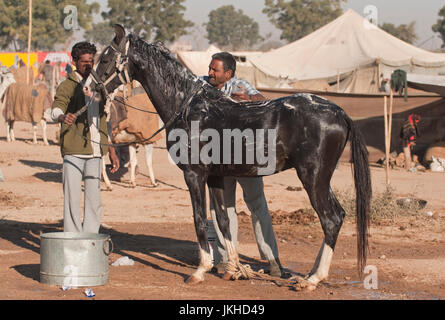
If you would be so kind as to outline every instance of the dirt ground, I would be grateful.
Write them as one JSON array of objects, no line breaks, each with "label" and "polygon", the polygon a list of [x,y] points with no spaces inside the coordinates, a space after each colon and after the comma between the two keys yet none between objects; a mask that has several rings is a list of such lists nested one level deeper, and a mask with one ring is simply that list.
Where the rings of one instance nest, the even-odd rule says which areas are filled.
[{"label": "dirt ground", "polygon": [[[183,282],[198,267],[198,252],[189,196],[181,171],[169,161],[162,141],[154,150],[154,170],[160,185],[155,188],[150,185],[142,151],[138,152],[139,168],[136,188],[129,188],[128,173],[123,174],[122,181],[113,181],[113,191],[102,191],[103,213],[103,227],[100,232],[110,234],[114,245],[114,250],[110,257],[110,263],[122,256],[128,256],[136,262],[133,266],[109,266],[109,280],[106,285],[93,287],[97,300],[123,299],[164,300],[235,300],[374,299],[443,299],[445,295],[445,234],[444,173],[422,172],[409,173],[402,170],[390,170],[391,185],[397,197],[417,197],[427,201],[427,205],[419,214],[380,221],[371,225],[370,250],[367,265],[376,267],[378,289],[366,289],[356,270],[356,240],[354,218],[347,218],[343,226],[335,250],[329,280],[313,291],[297,291],[286,282],[279,283],[262,279],[226,281],[218,274],[208,273],[204,282],[196,286],[189,286]],[[61,160],[58,145],[44,146],[40,138],[38,145],[31,145],[31,125],[26,123],[16,123],[16,142],[7,143],[5,137],[5,125],[0,123],[0,167],[6,180],[0,184],[0,299],[87,300],[82,288],[63,290],[59,287],[39,283],[40,259],[40,233],[62,231],[61,223],[63,204]],[[295,172],[289,171],[264,178],[266,196],[272,215],[282,263],[290,274],[305,274],[310,271],[323,239],[319,220],[304,210],[298,215],[297,210],[310,208],[308,198]],[[240,213],[239,251],[243,263],[249,263],[254,270],[267,269],[267,264],[260,259],[246,207],[238,187],[237,206]],[[332,181],[333,190],[352,191],[353,184],[350,163],[340,162]],[[385,171],[381,166],[371,165],[374,195],[385,191]],[[48,136],[51,142],[55,138],[56,125],[48,125]],[[374,153],[371,158],[373,163],[381,155]]]}]

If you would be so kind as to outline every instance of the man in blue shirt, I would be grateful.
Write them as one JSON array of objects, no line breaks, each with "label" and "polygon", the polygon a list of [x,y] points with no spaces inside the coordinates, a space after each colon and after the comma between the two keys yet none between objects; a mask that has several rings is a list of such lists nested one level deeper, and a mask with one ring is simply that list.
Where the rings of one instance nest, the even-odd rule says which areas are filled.
[{"label": "man in blue shirt", "polygon": [[[270,274],[274,276],[282,276],[281,266],[278,255],[278,249],[266,200],[264,193],[263,177],[224,177],[224,195],[227,212],[229,217],[230,231],[233,243],[237,246],[238,221],[235,207],[236,201],[236,185],[237,181],[242,187],[244,200],[251,213],[253,228],[261,258],[269,260],[270,268]],[[224,52],[213,54],[209,67],[208,76],[200,77],[235,100],[240,101],[258,101],[265,100],[264,96],[247,81],[234,77],[236,68],[236,61],[230,53]],[[210,210],[215,230],[217,235],[216,242],[216,250],[214,250],[214,263],[218,272],[222,272],[228,259],[227,254],[222,244],[224,240],[218,226],[215,212],[211,206]]]}]

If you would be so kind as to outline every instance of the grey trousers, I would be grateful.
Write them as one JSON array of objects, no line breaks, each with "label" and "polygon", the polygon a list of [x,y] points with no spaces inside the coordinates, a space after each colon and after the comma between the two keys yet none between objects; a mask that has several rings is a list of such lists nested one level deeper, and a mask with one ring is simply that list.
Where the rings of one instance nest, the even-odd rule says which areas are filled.
[{"label": "grey trousers", "polygon": [[[98,233],[100,227],[100,223],[102,211],[100,191],[101,183],[101,158],[97,157],[93,158],[81,158],[69,155],[63,156],[63,181],[64,203],[64,232],[87,232]],[[81,218],[82,179],[84,182],[84,211],[83,224]]]},{"label": "grey trousers", "polygon": [[[238,243],[237,235],[238,231],[238,220],[235,206],[236,204],[236,182],[240,184],[243,190],[243,197],[246,204],[251,213],[253,230],[255,235],[260,255],[262,259],[273,260],[278,258],[278,248],[266,199],[264,193],[263,177],[224,177],[224,196],[227,209],[232,240],[237,249]],[[217,224],[216,213],[210,201],[210,211],[217,237],[215,242],[216,250],[213,251],[215,265],[219,263],[228,261],[227,253],[223,247],[224,240],[223,236]]]}]

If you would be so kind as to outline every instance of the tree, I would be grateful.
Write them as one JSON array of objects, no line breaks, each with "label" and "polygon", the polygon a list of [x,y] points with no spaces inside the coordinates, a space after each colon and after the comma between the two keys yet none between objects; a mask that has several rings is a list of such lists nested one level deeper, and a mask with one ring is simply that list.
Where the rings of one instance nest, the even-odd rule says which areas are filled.
[{"label": "tree", "polygon": [[259,34],[259,24],[246,15],[240,10],[236,11],[232,5],[226,5],[214,10],[209,13],[209,22],[205,24],[207,32],[207,38],[210,43],[214,43],[221,47],[233,50],[246,49],[250,48],[263,39]]},{"label": "tree", "polygon": [[[186,29],[193,26],[193,22],[184,19],[184,13],[185,7],[181,4],[186,0],[108,0],[109,11],[101,13],[105,23],[108,23],[110,27],[114,24],[118,23],[145,40],[150,41],[158,41],[172,42],[181,36],[187,34]],[[97,24],[93,28],[101,27],[97,32],[101,32],[105,25]],[[92,32],[96,33],[96,30]]]},{"label": "tree", "polygon": [[[65,20],[69,14],[64,13],[64,8],[70,5],[75,7],[75,16],[78,26],[88,30],[91,26],[93,12],[97,12],[99,7],[98,3],[87,4],[85,0],[40,0],[33,2],[32,13],[32,37],[31,44],[32,48],[40,50],[52,50],[55,44],[64,42],[66,38],[72,36],[74,30],[66,27]],[[28,29],[28,0],[0,0],[0,47],[5,48],[13,43],[16,50],[24,51],[27,47]]]},{"label": "tree", "polygon": [[436,21],[438,22],[434,25],[432,27],[433,32],[438,32],[441,36],[443,42],[442,47],[442,48],[445,47],[445,6],[440,9],[438,14],[441,18]]},{"label": "tree", "polygon": [[85,39],[90,42],[91,42],[105,46],[110,44],[115,34],[114,35],[114,30],[112,26],[109,22],[98,22],[100,23],[93,24],[92,28],[89,30],[85,32]]},{"label": "tree", "polygon": [[404,24],[397,26],[391,23],[384,23],[378,27],[382,28],[381,29],[402,40],[408,43],[413,44],[418,38],[418,37],[415,31],[415,21],[414,21],[409,24],[408,25]]},{"label": "tree", "polygon": [[282,31],[280,38],[289,42],[297,40],[309,34],[335,19],[342,14],[342,10],[341,5],[347,0],[290,0],[288,3],[283,0],[265,0],[265,7],[263,11],[269,18],[272,24]]}]

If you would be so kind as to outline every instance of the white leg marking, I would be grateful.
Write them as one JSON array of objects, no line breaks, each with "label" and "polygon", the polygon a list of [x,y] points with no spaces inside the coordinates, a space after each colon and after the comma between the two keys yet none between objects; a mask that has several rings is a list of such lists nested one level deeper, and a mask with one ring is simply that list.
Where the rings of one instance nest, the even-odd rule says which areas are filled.
[{"label": "white leg marking", "polygon": [[145,145],[146,159],[146,164],[148,168],[150,180],[155,187],[157,185],[154,174],[153,167],[152,157],[153,151],[153,145],[151,144],[147,144]]},{"label": "white leg marking", "polygon": [[204,279],[204,274],[212,269],[213,265],[212,260],[210,253],[208,253],[200,247],[200,264],[197,270],[197,271],[194,272],[192,276],[197,278],[198,280],[203,281]]},{"label": "white leg marking", "polygon": [[239,263],[239,259],[236,248],[235,247],[232,241],[228,240],[229,239],[224,238],[228,257],[228,261],[231,261],[237,264]]},{"label": "white leg marking", "polygon": [[33,144],[37,144],[37,125],[36,123],[32,123],[33,131]]},{"label": "white leg marking", "polygon": [[9,121],[8,124],[8,129],[9,127],[8,132],[10,134],[8,134],[10,138],[9,142],[11,141],[15,141],[14,126],[14,121]]},{"label": "white leg marking", "polygon": [[328,276],[333,254],[333,249],[323,242],[313,268],[310,277],[306,280],[316,286],[320,281],[327,279]]},{"label": "white leg marking", "polygon": [[130,171],[130,185],[134,187],[136,186],[135,176],[135,172],[137,164],[137,158],[136,145],[132,144],[130,146],[129,144],[129,149],[130,159],[129,163]]}]

